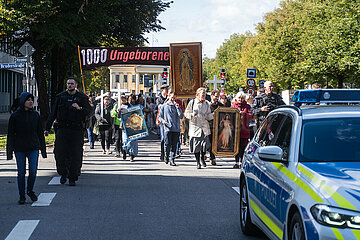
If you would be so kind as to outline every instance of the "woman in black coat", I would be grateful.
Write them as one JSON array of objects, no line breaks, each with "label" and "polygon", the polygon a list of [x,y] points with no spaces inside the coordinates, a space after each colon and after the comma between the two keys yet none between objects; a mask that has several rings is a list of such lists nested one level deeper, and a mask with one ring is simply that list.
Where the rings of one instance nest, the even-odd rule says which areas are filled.
[{"label": "woman in black coat", "polygon": [[44,159],[47,157],[46,150],[45,141],[39,113],[34,110],[33,111],[34,97],[31,93],[23,92],[20,96],[20,103],[19,107],[10,117],[8,126],[7,147],[7,159],[10,160],[13,158],[13,151],[15,154],[18,173],[17,177],[19,194],[20,195],[19,204],[24,204],[26,200],[25,191],[26,158],[28,158],[29,170],[29,175],[27,181],[27,189],[26,193],[30,197],[32,201],[37,201],[37,197],[33,191],[38,165],[39,149]]}]

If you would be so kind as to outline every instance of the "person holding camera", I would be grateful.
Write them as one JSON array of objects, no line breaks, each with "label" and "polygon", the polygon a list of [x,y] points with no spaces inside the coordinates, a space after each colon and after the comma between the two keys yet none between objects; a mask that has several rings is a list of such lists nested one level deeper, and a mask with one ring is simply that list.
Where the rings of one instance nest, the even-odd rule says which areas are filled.
[{"label": "person holding camera", "polygon": [[272,82],[267,80],[264,84],[264,86],[265,92],[261,94],[256,96],[253,103],[252,114],[252,115],[257,117],[258,121],[258,127],[259,127],[269,113],[278,106],[283,105],[285,105],[285,103],[280,95],[273,93],[273,89],[274,87]]}]

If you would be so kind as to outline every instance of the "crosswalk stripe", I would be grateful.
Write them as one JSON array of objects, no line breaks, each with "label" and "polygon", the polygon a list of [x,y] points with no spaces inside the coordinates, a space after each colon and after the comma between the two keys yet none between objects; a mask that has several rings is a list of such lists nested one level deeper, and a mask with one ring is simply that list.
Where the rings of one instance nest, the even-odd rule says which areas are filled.
[{"label": "crosswalk stripe", "polygon": [[239,187],[232,187],[232,189],[238,193],[240,196],[240,192]]},{"label": "crosswalk stripe", "polygon": [[57,193],[41,193],[38,197],[38,201],[35,202],[31,205],[34,206],[49,206],[51,203],[56,194]]},{"label": "crosswalk stripe", "polygon": [[8,236],[7,236],[5,240],[25,240],[29,239],[31,235],[40,221],[41,220],[20,220],[13,229]]},{"label": "crosswalk stripe", "polygon": [[60,178],[62,177],[58,176],[57,177],[53,177],[49,183],[47,184],[50,185],[60,185]]}]

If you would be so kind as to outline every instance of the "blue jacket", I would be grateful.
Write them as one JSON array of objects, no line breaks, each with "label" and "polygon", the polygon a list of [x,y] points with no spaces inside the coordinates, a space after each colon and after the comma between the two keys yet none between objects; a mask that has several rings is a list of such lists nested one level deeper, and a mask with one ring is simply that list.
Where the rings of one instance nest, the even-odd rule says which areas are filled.
[{"label": "blue jacket", "polygon": [[163,124],[164,128],[165,131],[178,132],[181,130],[180,125],[181,119],[183,118],[183,114],[180,108],[181,107],[176,107],[176,103],[170,104],[169,102],[165,102],[167,103],[164,103],[160,110],[159,116],[158,117],[159,121]]}]

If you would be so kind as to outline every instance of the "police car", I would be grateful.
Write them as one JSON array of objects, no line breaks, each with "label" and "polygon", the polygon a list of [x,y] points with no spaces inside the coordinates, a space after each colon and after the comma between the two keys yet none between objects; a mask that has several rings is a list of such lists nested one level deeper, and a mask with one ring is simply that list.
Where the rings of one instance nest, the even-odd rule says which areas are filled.
[{"label": "police car", "polygon": [[252,140],[246,148],[241,168],[240,185],[240,222],[242,231],[248,235],[260,228],[270,239],[306,239],[310,240],[323,239],[360,239],[360,106],[354,103],[360,103],[360,90],[322,89],[324,90],[301,90],[296,92],[292,99],[296,106],[281,106],[274,110],[268,115]]}]

